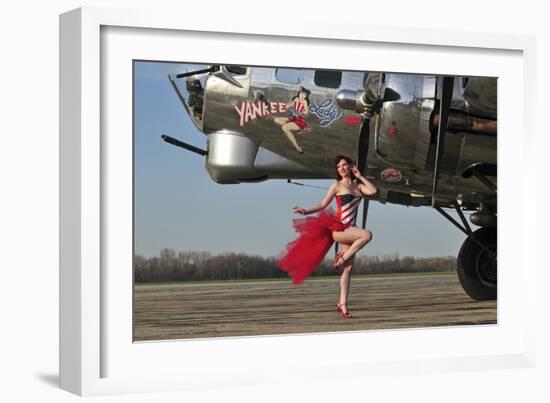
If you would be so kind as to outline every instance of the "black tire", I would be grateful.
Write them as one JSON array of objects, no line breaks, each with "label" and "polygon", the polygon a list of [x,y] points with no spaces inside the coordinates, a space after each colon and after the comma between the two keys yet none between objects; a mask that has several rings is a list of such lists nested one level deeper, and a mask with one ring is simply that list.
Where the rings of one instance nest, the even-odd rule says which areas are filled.
[{"label": "black tire", "polygon": [[[472,236],[467,238],[463,244],[460,250],[457,261],[457,270],[459,280],[465,292],[472,298],[476,300],[495,300],[497,297],[497,264],[496,260],[497,244],[497,233],[496,228],[492,228],[484,227],[473,232]],[[472,237],[487,248],[488,251],[475,242]]]}]

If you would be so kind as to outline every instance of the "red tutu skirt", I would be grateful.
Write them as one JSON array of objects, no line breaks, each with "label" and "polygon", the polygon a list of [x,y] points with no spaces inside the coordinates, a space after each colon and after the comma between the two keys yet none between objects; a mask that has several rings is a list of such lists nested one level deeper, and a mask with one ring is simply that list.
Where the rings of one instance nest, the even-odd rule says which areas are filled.
[{"label": "red tutu skirt", "polygon": [[299,284],[312,274],[314,270],[318,267],[333,244],[332,231],[344,231],[349,225],[342,224],[337,218],[331,208],[321,211],[318,215],[293,220],[293,227],[299,234],[298,238],[288,244],[285,251],[278,261],[276,266],[291,275],[293,284]]}]

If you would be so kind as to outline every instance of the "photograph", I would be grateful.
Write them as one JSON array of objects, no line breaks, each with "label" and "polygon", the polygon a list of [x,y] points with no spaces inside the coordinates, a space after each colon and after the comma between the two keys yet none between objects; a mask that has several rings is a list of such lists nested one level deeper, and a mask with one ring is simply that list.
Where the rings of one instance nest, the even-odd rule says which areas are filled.
[{"label": "photograph", "polygon": [[497,325],[497,77],[338,70],[289,67],[211,64],[206,61],[135,60],[132,65],[133,137],[133,342],[210,338],[487,325]]}]

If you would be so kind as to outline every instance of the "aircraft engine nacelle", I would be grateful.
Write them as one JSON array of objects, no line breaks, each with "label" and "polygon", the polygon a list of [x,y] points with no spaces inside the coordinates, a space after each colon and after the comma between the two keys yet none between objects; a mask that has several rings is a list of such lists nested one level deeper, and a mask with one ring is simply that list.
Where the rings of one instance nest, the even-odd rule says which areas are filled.
[{"label": "aircraft engine nacelle", "polygon": [[307,167],[284,158],[259,146],[247,137],[235,131],[222,130],[208,135],[207,146],[207,155],[205,161],[205,166],[212,179],[216,182],[222,184],[235,184],[243,182],[256,182],[271,179],[320,179],[325,178],[319,173],[314,171]]},{"label": "aircraft engine nacelle", "polygon": [[[382,104],[376,119],[371,119],[371,129],[373,133],[374,149],[376,153],[387,161],[401,167],[412,169],[417,172],[432,171],[435,161],[436,136],[439,113],[438,97],[440,80],[434,76],[386,74],[382,88]],[[480,102],[474,106],[468,99],[468,88],[458,78],[455,83],[444,148],[444,156],[440,168],[442,173],[450,175],[459,175],[472,164],[481,163],[496,165],[496,120],[492,119],[493,111],[489,102]],[[482,79],[490,83],[469,80],[470,87],[484,85],[494,89],[496,98],[496,79]]]}]

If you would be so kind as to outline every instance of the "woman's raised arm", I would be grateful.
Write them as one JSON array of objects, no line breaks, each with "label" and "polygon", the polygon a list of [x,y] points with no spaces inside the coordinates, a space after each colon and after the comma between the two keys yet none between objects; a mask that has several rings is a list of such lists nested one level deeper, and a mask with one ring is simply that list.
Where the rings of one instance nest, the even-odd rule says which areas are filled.
[{"label": "woman's raised arm", "polygon": [[362,183],[358,185],[359,189],[364,196],[372,196],[376,194],[377,192],[377,188],[360,173],[356,166],[352,166],[352,171],[355,177]]}]

